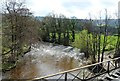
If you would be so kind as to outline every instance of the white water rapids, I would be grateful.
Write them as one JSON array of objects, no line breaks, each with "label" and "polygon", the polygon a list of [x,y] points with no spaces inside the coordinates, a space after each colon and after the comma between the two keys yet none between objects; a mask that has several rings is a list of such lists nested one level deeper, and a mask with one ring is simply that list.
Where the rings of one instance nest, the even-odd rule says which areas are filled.
[{"label": "white water rapids", "polygon": [[82,65],[82,61],[84,57],[84,53],[80,53],[80,49],[75,48],[68,46],[59,45],[53,46],[53,44],[49,43],[40,43],[38,44],[34,44],[32,47],[30,52],[24,55],[24,57],[21,57],[16,67],[17,68],[12,69],[12,70],[7,72],[4,74],[4,78],[17,79],[26,79],[39,77],[44,76],[51,74],[58,73],[58,72],[68,70],[79,67]]}]

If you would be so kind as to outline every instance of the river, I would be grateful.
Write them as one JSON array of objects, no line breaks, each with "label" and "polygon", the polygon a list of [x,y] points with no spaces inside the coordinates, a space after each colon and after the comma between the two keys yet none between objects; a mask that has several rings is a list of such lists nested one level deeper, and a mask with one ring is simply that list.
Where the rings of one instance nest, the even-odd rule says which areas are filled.
[{"label": "river", "polygon": [[24,57],[20,57],[18,62],[16,68],[13,69],[3,74],[3,78],[6,79],[4,78],[11,79],[30,79],[39,77],[44,76],[51,74],[57,73],[63,71],[68,70],[79,67],[82,65],[82,62],[84,55],[83,53],[80,53],[80,49],[75,48],[68,46],[59,45],[53,46],[53,44],[49,43],[38,43],[33,45],[31,51],[23,56]]}]

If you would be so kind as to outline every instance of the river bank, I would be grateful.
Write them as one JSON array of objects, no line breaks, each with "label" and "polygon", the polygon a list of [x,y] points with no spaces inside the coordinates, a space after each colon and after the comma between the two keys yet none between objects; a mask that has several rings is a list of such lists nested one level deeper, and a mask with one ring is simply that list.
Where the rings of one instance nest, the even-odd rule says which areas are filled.
[{"label": "river bank", "polygon": [[7,72],[3,74],[3,78],[6,79],[4,78],[13,79],[26,79],[38,77],[43,76],[54,73],[57,73],[58,72],[67,70],[79,67],[82,65],[82,58],[84,57],[84,53],[80,53],[80,49],[75,48],[68,46],[58,45],[54,45],[50,43],[44,43],[40,44],[35,44],[31,47],[31,51],[27,53],[22,57],[19,59],[16,65],[16,67]]}]

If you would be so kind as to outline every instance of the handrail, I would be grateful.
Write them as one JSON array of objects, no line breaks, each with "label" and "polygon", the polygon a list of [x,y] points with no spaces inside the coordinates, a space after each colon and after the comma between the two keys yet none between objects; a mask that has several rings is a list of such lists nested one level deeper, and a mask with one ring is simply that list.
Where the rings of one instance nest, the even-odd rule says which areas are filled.
[{"label": "handrail", "polygon": [[99,64],[107,62],[116,60],[120,59],[120,57],[118,57],[116,58],[107,60],[102,62],[96,63],[89,65],[84,66],[79,68],[75,68],[70,70],[64,71],[57,73],[45,76],[37,78],[31,79],[33,80],[42,79],[51,77],[62,74],[66,73],[71,72],[82,69],[93,66]]}]

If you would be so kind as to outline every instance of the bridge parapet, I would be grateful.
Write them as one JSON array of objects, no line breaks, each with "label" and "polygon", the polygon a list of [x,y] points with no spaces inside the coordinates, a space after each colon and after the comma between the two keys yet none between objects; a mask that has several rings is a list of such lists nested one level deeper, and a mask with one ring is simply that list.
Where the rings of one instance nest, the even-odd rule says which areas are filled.
[{"label": "bridge parapet", "polygon": [[120,60],[120,57],[117,58],[111,59],[101,62],[89,65],[84,66],[82,67],[69,70],[61,72],[54,74],[49,75],[37,78],[31,79],[34,81],[48,81],[52,79],[55,79],[53,80],[57,81],[61,79],[64,79],[64,81],[68,81],[68,79],[73,80],[71,81],[78,79],[81,81],[89,80],[93,79],[91,80],[95,79],[96,80],[98,79],[99,81],[100,77],[98,77],[104,74],[110,75],[110,72],[115,70],[119,68],[120,68],[120,65],[118,61]]}]

